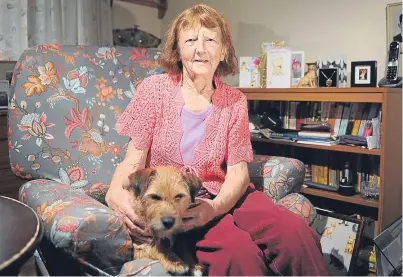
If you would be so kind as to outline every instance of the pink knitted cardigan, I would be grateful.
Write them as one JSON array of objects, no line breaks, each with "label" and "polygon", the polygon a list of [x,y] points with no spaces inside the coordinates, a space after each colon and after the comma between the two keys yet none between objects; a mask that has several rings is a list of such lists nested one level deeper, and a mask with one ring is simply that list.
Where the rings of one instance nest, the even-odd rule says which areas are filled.
[{"label": "pink knitted cardigan", "polygon": [[[116,130],[121,135],[129,136],[137,149],[149,149],[146,167],[152,167],[166,165],[171,165],[183,170],[184,166],[180,151],[180,143],[182,134],[181,117],[181,112],[184,102],[181,92],[181,76],[171,77],[166,74],[157,74],[146,78],[138,86],[134,97],[117,121]],[[194,157],[190,170],[197,174],[203,181],[203,185],[212,195],[217,195],[225,179],[225,168],[224,164],[233,165],[241,161],[251,162],[253,158],[252,148],[250,138],[247,101],[245,95],[240,91],[222,82],[219,78],[214,78],[216,89],[212,97],[213,110],[207,122],[204,137],[194,151]]]}]

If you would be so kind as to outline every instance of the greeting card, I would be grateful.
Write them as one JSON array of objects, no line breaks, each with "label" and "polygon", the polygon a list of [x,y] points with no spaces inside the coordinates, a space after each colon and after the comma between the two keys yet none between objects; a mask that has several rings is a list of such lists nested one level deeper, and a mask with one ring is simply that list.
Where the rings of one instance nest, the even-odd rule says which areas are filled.
[{"label": "greeting card", "polygon": [[240,57],[240,64],[239,83],[239,87],[247,88],[254,87],[260,87],[260,77],[259,68],[260,58],[258,57]]}]

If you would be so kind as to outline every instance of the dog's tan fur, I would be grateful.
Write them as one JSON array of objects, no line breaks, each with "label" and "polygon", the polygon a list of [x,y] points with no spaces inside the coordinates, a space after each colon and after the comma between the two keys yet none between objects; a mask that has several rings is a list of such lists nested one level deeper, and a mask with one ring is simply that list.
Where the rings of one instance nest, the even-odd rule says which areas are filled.
[{"label": "dog's tan fur", "polygon": [[[186,242],[181,242],[174,244],[175,235],[182,233],[182,217],[184,213],[194,200],[194,198],[201,186],[201,182],[199,178],[191,174],[183,173],[172,167],[158,167],[153,169],[149,168],[139,170],[129,176],[129,186],[126,188],[134,193],[133,208],[142,218],[146,226],[153,236],[153,242],[150,244],[139,244],[134,241],[134,259],[139,259],[146,258],[158,260],[167,272],[182,275],[189,273],[195,275],[201,275],[202,271],[202,267],[196,263],[192,253],[189,252],[186,246]],[[168,217],[175,220],[172,228],[166,228],[163,223],[163,219]],[[170,247],[167,248],[160,244],[162,239],[169,240]]]}]

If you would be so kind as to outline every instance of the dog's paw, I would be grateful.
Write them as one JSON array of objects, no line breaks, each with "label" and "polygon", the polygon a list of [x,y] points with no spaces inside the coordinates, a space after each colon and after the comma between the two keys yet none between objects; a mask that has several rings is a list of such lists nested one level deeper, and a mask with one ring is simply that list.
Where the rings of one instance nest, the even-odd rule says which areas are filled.
[{"label": "dog's paw", "polygon": [[203,276],[203,267],[200,265],[196,265],[192,268],[191,272],[192,270],[191,274],[192,272],[192,276],[196,276],[199,277]]},{"label": "dog's paw", "polygon": [[164,265],[166,271],[172,274],[177,275],[183,275],[189,272],[190,269],[188,265],[186,265],[181,262],[177,261],[173,262],[172,261]]}]

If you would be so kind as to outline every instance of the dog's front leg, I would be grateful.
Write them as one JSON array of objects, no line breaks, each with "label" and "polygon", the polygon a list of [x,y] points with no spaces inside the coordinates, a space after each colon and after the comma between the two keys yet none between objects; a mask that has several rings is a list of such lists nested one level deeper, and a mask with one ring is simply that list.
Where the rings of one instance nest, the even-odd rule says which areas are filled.
[{"label": "dog's front leg", "polygon": [[169,252],[165,253],[161,252],[157,246],[144,244],[139,247],[135,247],[134,252],[134,259],[140,259],[145,258],[154,260],[158,260],[164,269],[166,271],[172,274],[180,275],[184,275],[189,271],[189,267],[181,261],[181,259],[174,254]]},{"label": "dog's front leg", "polygon": [[197,260],[194,254],[190,249],[188,245],[188,242],[184,239],[181,243],[175,244],[175,251],[180,257],[183,260],[185,264],[189,266],[189,273],[193,276],[203,276],[203,272],[204,268],[203,269],[202,265],[198,264]]}]

